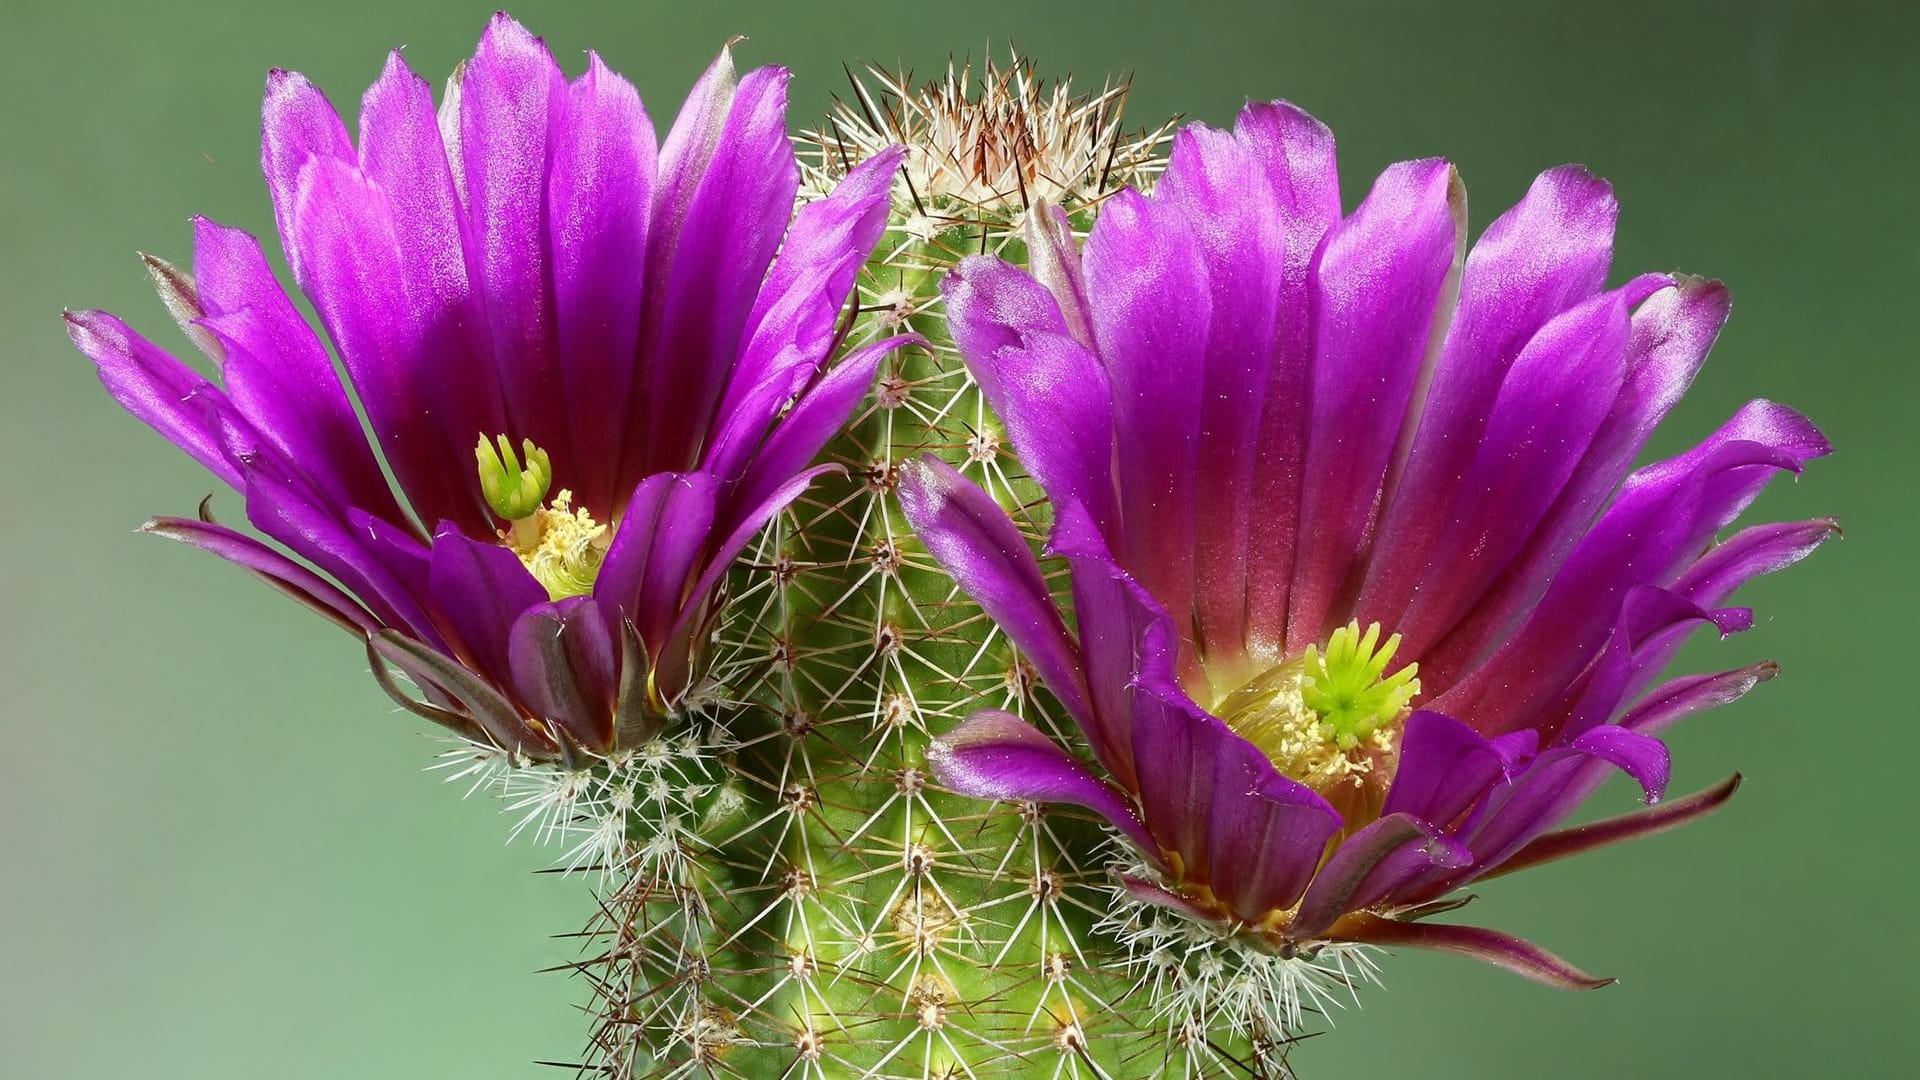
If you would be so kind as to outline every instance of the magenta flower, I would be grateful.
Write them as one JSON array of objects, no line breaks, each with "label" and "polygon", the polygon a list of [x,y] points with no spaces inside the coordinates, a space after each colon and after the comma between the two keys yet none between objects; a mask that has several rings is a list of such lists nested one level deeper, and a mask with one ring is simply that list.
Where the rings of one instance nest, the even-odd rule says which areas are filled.
[{"label": "magenta flower", "polygon": [[944,784],[979,797],[1074,803],[1096,810],[1136,844],[1150,874],[1127,883],[1137,898],[1175,908],[1292,956],[1338,941],[1414,945],[1465,953],[1560,986],[1600,984],[1533,945],[1491,930],[1418,921],[1455,905],[1441,899],[1462,883],[1683,823],[1720,805],[1738,781],[1599,825],[1551,833],[1616,768],[1660,799],[1670,767],[1659,733],[1683,717],[1734,700],[1774,671],[1766,664],[1654,683],[1691,629],[1745,630],[1751,612],[1722,605],[1742,582],[1800,559],[1835,531],[1830,520],[1756,526],[1714,542],[1771,479],[1829,451],[1818,430],[1790,409],[1756,400],[1693,450],[1629,473],[1651,431],[1687,388],[1728,312],[1726,290],[1704,280],[1647,274],[1606,290],[1616,205],[1608,185],[1576,167],[1553,168],[1465,254],[1464,191],[1444,160],[1395,164],[1343,218],[1331,132],[1291,105],[1249,105],[1232,132],[1188,127],[1153,197],[1127,192],[1106,204],[1081,256],[1055,215],[1034,232],[1036,278],[988,257],[968,260],[946,287],[955,337],[1028,468],[1057,507],[1051,551],[1070,563],[1074,635],[1013,524],[977,487],[932,459],[910,469],[901,493],[909,517],[932,551],[1020,647],[1085,736],[1097,773],[1025,723],[999,711],[975,713],[929,755]]},{"label": "magenta flower", "polygon": [[[248,521],[292,555],[208,520],[155,519],[147,530],[205,548],[250,570],[367,641],[383,687],[468,737],[541,758],[648,734],[697,680],[718,579],[752,535],[821,471],[808,466],[862,395],[891,339],[829,366],[840,310],[882,229],[897,153],[883,153],[794,217],[798,170],[785,128],[787,71],[763,67],[738,78],[725,51],[694,88],[662,145],[633,87],[591,56],[585,74],[568,81],[540,39],[500,14],[436,103],[396,50],[363,100],[356,144],[323,94],[299,74],[273,72],[264,98],[263,165],[286,258],[345,366],[347,386],[248,234],[197,219],[192,278],[154,260],[164,300],[221,372],[217,386],[104,312],[69,313],[70,335],[120,403],[244,495]],[[425,703],[401,696],[386,665],[402,668],[427,694]],[[358,396],[375,437],[370,447],[346,386]]]}]

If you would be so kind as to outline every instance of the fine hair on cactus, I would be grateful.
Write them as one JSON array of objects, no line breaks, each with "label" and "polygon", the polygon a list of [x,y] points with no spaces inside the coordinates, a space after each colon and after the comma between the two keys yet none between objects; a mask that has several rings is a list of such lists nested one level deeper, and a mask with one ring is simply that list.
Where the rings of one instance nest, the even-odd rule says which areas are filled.
[{"label": "fine hair on cactus", "polygon": [[[255,237],[196,217],[190,269],[147,258],[161,300],[208,365],[186,364],[104,311],[68,312],[69,333],[116,400],[235,491],[247,528],[217,522],[229,494],[144,528],[233,562],[347,632],[396,708],[440,726],[451,745],[430,768],[452,787],[501,801],[510,836],[550,845],[568,887],[592,891],[593,915],[557,964],[590,1016],[584,1046],[555,1061],[588,1076],[1104,1080],[1292,1077],[1294,1044],[1337,1023],[1405,948],[1445,951],[1568,990],[1610,982],[1504,930],[1461,922],[1466,885],[1684,824],[1725,804],[1740,777],[1671,801],[1665,729],[1771,679],[1771,662],[1669,678],[1663,672],[1693,630],[1728,636],[1753,624],[1735,590],[1800,560],[1838,531],[1829,518],[1733,527],[1769,481],[1828,453],[1821,431],[1787,406],[1755,400],[1686,452],[1634,466],[1703,363],[1730,309],[1718,281],[1647,273],[1608,287],[1618,206],[1611,185],[1576,165],[1548,169],[1470,245],[1464,181],[1439,157],[1390,165],[1357,204],[1343,205],[1333,132],[1288,101],[1250,101],[1229,128],[1128,118],[1126,78],[1077,85],[1018,54],[952,63],[932,80],[865,67],[824,117],[790,128],[785,68],[740,69],[724,47],[660,129],[630,83],[594,55],[569,76],[532,32],[500,13],[439,93],[393,51],[352,128],[307,78],[276,69],[264,100],[262,163],[293,285],[319,317],[310,327]],[[1615,772],[1639,786],[1646,808],[1576,827],[1566,823]]]}]

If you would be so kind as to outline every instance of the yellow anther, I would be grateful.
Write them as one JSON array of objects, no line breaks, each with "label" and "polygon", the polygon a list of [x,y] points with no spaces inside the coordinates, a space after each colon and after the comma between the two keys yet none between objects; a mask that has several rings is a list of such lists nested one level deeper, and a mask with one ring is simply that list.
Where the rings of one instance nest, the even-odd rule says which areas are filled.
[{"label": "yellow anther", "polygon": [[553,600],[590,593],[610,540],[607,524],[596,522],[589,511],[571,507],[572,492],[562,489],[547,507],[536,507],[531,514],[516,521],[512,529],[500,531],[500,538],[517,554],[533,576],[544,586]]}]

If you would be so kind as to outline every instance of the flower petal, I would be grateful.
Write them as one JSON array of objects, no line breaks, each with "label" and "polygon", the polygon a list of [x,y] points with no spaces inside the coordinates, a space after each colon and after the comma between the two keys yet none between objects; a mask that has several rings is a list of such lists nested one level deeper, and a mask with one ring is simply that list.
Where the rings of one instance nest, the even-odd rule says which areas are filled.
[{"label": "flower petal", "polygon": [[1419,529],[1417,548],[1376,552],[1359,608],[1361,622],[1381,621],[1401,633],[1407,654],[1418,656],[1472,607],[1523,547],[1568,481],[1604,420],[1624,380],[1631,308],[1668,280],[1657,276],[1637,279],[1622,288],[1594,298],[1547,322],[1513,360],[1483,422],[1461,437],[1479,445],[1464,457],[1453,504],[1442,511],[1439,527]]},{"label": "flower petal", "polygon": [[68,334],[76,348],[94,362],[102,383],[121,406],[235,489],[244,486],[239,471],[226,455],[211,414],[226,403],[223,393],[209,381],[132,330],[117,317],[102,311],[64,312]]},{"label": "flower petal", "polygon": [[902,464],[898,494],[902,510],[928,550],[1032,663],[1046,686],[1084,727],[1089,713],[1077,650],[1052,598],[1039,565],[1013,521],[988,494],[939,459],[930,455]]},{"label": "flower petal", "polygon": [[262,166],[288,263],[297,263],[303,256],[294,222],[301,181],[310,158],[319,157],[350,164],[356,159],[353,144],[340,117],[321,90],[300,74],[274,68],[268,75],[262,107]]},{"label": "flower petal", "polygon": [[611,635],[625,619],[633,621],[656,664],[665,660],[669,636],[684,603],[686,586],[700,564],[710,542],[720,482],[706,473],[661,473],[647,478],[635,489],[614,534],[595,581],[593,594]]},{"label": "flower petal", "polygon": [[1496,966],[1554,988],[1585,990],[1606,986],[1617,980],[1590,976],[1534,944],[1494,930],[1467,926],[1402,921],[1361,914],[1350,916],[1329,933],[1333,940],[1357,941],[1387,947],[1406,946],[1459,954]]},{"label": "flower petal", "polygon": [[1347,912],[1367,908],[1419,875],[1437,868],[1455,868],[1469,864],[1471,857],[1465,846],[1443,835],[1438,829],[1406,813],[1388,813],[1343,841],[1314,877],[1288,930],[1289,937],[1304,940],[1316,938]]},{"label": "flower petal", "polygon": [[[736,88],[702,173],[690,191],[683,186],[689,177],[673,175],[674,157],[663,149],[662,176],[647,264],[649,307],[642,330],[643,378],[636,381],[645,422],[630,427],[629,470],[639,460],[646,471],[684,469],[696,463],[710,437],[720,399],[743,343],[745,326],[768,268],[787,229],[798,184],[798,166],[785,128],[788,72],[765,67],[749,73]],[[658,201],[686,196],[684,207]]]},{"label": "flower petal", "polygon": [[1125,797],[1027,722],[1002,711],[989,709],[975,712],[961,724],[929,744],[926,760],[940,784],[977,798],[1071,804],[1093,810],[1127,835],[1149,858],[1158,861],[1158,850]]},{"label": "flower petal", "polygon": [[834,345],[840,316],[857,277],[884,231],[892,182],[900,161],[901,148],[890,148],[854,168],[827,197],[800,208],[748,319],[743,344],[715,419],[716,433],[704,459],[704,468],[726,478],[736,476],[778,411],[821,370]]},{"label": "flower petal", "polygon": [[1671,830],[1715,812],[1732,797],[1742,782],[1741,774],[1736,773],[1722,782],[1695,794],[1637,811],[1547,834],[1532,841],[1490,874],[1481,875],[1480,880],[1501,876],[1600,848]]},{"label": "flower petal", "polygon": [[404,284],[414,335],[401,355],[412,379],[429,394],[450,450],[464,462],[476,437],[505,434],[534,437],[538,444],[561,450],[535,433],[510,428],[488,328],[480,250],[465,222],[455,175],[461,162],[444,144],[429,83],[409,70],[396,49],[380,77],[364,94],[359,123],[359,163],[364,176],[384,194],[398,256],[393,270]]},{"label": "flower petal", "polygon": [[[1459,500],[1482,432],[1491,428],[1496,399],[1515,393],[1503,388],[1518,357],[1550,319],[1598,294],[1611,260],[1613,232],[1618,210],[1610,185],[1577,166],[1563,166],[1541,174],[1521,201],[1487,228],[1466,258],[1458,306],[1426,400],[1404,472],[1384,516],[1360,609],[1405,633],[1399,613],[1415,596],[1430,567],[1458,565],[1431,558],[1432,547]],[[1617,387],[1598,403],[1602,410],[1611,402]],[[1567,404],[1592,406],[1593,402],[1577,398]]]},{"label": "flower petal", "polygon": [[302,172],[290,221],[297,244],[288,249],[296,279],[311,301],[339,351],[387,460],[414,510],[423,521],[451,520],[473,534],[491,532],[493,522],[482,498],[472,459],[472,442],[480,432],[452,430],[437,411],[448,392],[435,377],[428,349],[435,340],[433,307],[413,294],[389,199],[355,164],[337,159],[313,157]]},{"label": "flower petal", "polygon": [[[869,390],[880,363],[893,350],[911,344],[925,344],[918,335],[900,335],[869,343],[851,352],[811,385],[805,388],[770,433],[756,437],[758,444],[729,497],[729,515],[735,515],[759,508],[770,495],[815,460],[829,441],[842,430]],[[730,516],[726,527],[734,527]]]},{"label": "flower petal", "polygon": [[1769,660],[1744,667],[1712,674],[1690,676],[1674,679],[1651,691],[1619,720],[1621,727],[1648,735],[1658,735],[1682,719],[1738,700],[1760,683],[1772,679],[1778,672],[1778,666]]},{"label": "flower petal", "polygon": [[1037,204],[1027,216],[1023,231],[1028,253],[1028,271],[1052,295],[1058,306],[1062,323],[1070,337],[1090,350],[1094,343],[1080,252],[1074,237],[1070,218],[1061,207],[1042,202]]},{"label": "flower petal", "polygon": [[140,531],[197,547],[253,572],[259,577],[359,637],[380,629],[380,622],[340,589],[305,567],[252,538],[212,522],[172,517],[156,517],[141,527]]},{"label": "flower petal", "polygon": [[1115,521],[1113,411],[1107,375],[1095,353],[1069,333],[1053,296],[1025,273],[995,258],[968,256],[941,283],[952,335],[995,415],[1001,419],[1022,465],[1057,505],[1078,502],[1103,526]]},{"label": "flower petal", "polygon": [[619,449],[629,419],[622,405],[630,399],[641,315],[650,212],[657,165],[655,130],[634,87],[590,52],[588,70],[554,99],[546,196],[546,247],[550,254],[565,422],[572,439],[568,467],[557,469],[556,482],[573,490],[583,506],[608,509],[630,492],[620,489]]},{"label": "flower petal", "polygon": [[1436,687],[1452,685],[1462,673],[1510,635],[1516,622],[1537,602],[1553,576],[1625,476],[1654,428],[1686,391],[1727,317],[1727,291],[1717,282],[1681,277],[1674,288],[1657,292],[1634,313],[1627,358],[1628,376],[1613,408],[1554,507],[1498,583],[1467,618],[1421,658],[1423,679],[1431,679]]},{"label": "flower petal", "polygon": [[1267,184],[1262,162],[1231,134],[1195,124],[1184,129],[1174,141],[1169,163],[1154,196],[1183,211],[1194,229],[1210,295],[1198,403],[1192,566],[1193,620],[1198,649],[1208,656],[1232,656],[1244,650],[1248,560],[1269,557],[1265,538],[1250,552],[1253,489],[1261,448],[1258,442],[1285,269],[1285,232],[1275,200],[1248,196]]},{"label": "flower petal", "polygon": [[1334,138],[1330,130],[1307,113],[1286,102],[1248,103],[1236,119],[1235,136],[1262,163],[1284,235],[1282,272],[1275,316],[1275,335],[1260,416],[1259,453],[1253,485],[1253,511],[1248,520],[1247,634],[1250,644],[1276,655],[1283,651],[1294,566],[1291,554],[1299,546],[1302,492],[1313,369],[1312,273],[1326,235],[1340,225],[1341,207]]},{"label": "flower petal", "polygon": [[1575,549],[1528,620],[1491,659],[1432,702],[1432,708],[1467,718],[1481,731],[1509,730],[1545,706],[1597,656],[1634,586],[1669,582],[1711,536],[1738,516],[1778,471],[1798,472],[1805,462],[1829,452],[1827,443],[1809,421],[1786,408],[1764,401],[1752,403],[1694,450],[1635,472],[1615,502]]},{"label": "flower petal", "polygon": [[1410,716],[1403,733],[1399,763],[1381,813],[1385,816],[1401,815],[1447,827],[1480,800],[1496,781],[1513,778],[1523,761],[1531,756],[1537,744],[1537,734],[1527,729],[1490,740],[1467,725],[1436,712],[1421,709]]},{"label": "flower petal", "polygon": [[536,714],[562,728],[576,742],[590,750],[603,753],[611,747],[613,738],[613,707],[619,663],[604,619],[589,597],[580,596],[530,607],[514,622],[509,637],[509,653],[513,682],[520,696]]},{"label": "flower petal", "polygon": [[552,748],[544,737],[528,727],[512,704],[485,680],[466,667],[437,650],[390,628],[368,636],[370,650],[380,658],[402,669],[418,684],[437,692],[441,697],[463,707],[499,748],[513,752],[548,751]]},{"label": "flower petal", "polygon": [[299,313],[273,273],[258,242],[248,233],[195,217],[194,271],[202,313],[201,325],[223,346],[222,381],[237,411],[336,500],[396,521],[405,520],[323,343]]},{"label": "flower petal", "polygon": [[[1175,779],[1184,774],[1196,781],[1210,768],[1211,780],[1164,788],[1178,799],[1184,793],[1192,802],[1168,804],[1164,799],[1147,810],[1150,828],[1161,837],[1170,817],[1201,820],[1206,830],[1198,848],[1176,848],[1196,874],[1243,919],[1253,921],[1293,905],[1304,893],[1331,839],[1342,826],[1340,815],[1315,791],[1279,774],[1265,755],[1188,701],[1163,698],[1165,710],[1144,709],[1135,715],[1135,759],[1155,762],[1148,776],[1162,769]],[[1157,736],[1185,722],[1190,758],[1162,758],[1142,753],[1149,746],[1179,747],[1180,740],[1143,739],[1143,734]]]},{"label": "flower petal", "polygon": [[512,550],[500,544],[475,541],[444,522],[435,533],[431,552],[430,585],[437,607],[458,639],[471,666],[497,686],[513,685],[510,651],[510,630],[525,611],[547,602],[547,594]]},{"label": "flower petal", "polygon": [[1125,190],[1106,201],[1086,245],[1084,266],[1095,336],[1109,378],[1115,429],[1126,434],[1114,443],[1121,501],[1119,527],[1111,531],[1121,562],[1185,628],[1191,626],[1197,459],[1211,300],[1199,239],[1184,210],[1170,203]]},{"label": "flower petal", "polygon": [[559,350],[547,223],[547,190],[551,113],[565,93],[565,78],[542,41],[502,12],[491,21],[461,80],[459,170],[463,177],[467,233],[475,283],[481,296],[509,432],[545,448],[571,446],[562,393],[564,373]]},{"label": "flower petal", "polygon": [[1451,165],[1432,159],[1395,165],[1381,175],[1368,197],[1328,240],[1313,276],[1315,331],[1311,415],[1301,505],[1302,530],[1296,555],[1288,619],[1288,641],[1298,646],[1322,640],[1381,499],[1391,460],[1403,437],[1416,392],[1444,336],[1465,242],[1465,194]]}]

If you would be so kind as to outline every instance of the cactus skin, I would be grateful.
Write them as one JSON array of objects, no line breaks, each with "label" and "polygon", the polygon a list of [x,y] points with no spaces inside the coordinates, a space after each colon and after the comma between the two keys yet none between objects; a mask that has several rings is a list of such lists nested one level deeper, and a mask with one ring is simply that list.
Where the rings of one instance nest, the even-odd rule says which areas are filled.
[{"label": "cactus skin", "polygon": [[1116,901],[1109,868],[1118,855],[1092,820],[1059,808],[981,803],[936,788],[922,763],[927,743],[977,707],[1003,707],[1059,734],[1065,716],[991,622],[938,568],[906,527],[893,493],[899,463],[929,451],[961,468],[1004,502],[1037,550],[1051,518],[1038,488],[1025,478],[947,335],[938,282],[962,256],[985,251],[1023,263],[1026,208],[1040,198],[1060,206],[1083,235],[1101,199],[1123,186],[1150,184],[1171,127],[1123,135],[1124,82],[1082,99],[1042,84],[1018,57],[1011,66],[954,70],[923,89],[874,69],[821,132],[801,136],[806,200],[868,154],[898,140],[910,148],[881,247],[864,271],[845,335],[852,344],[911,329],[928,344],[897,352],[828,455],[846,473],[823,479],[771,527],[732,579],[708,674],[663,742],[570,771],[473,768],[503,779],[529,823],[576,839],[566,864],[600,869],[603,899],[570,971],[588,980],[596,1029],[575,1069],[613,1077],[1012,1078],[1285,1075],[1285,1039],[1257,1024],[1194,1025],[1186,1015],[1208,1002],[1182,998],[1181,925]]}]

